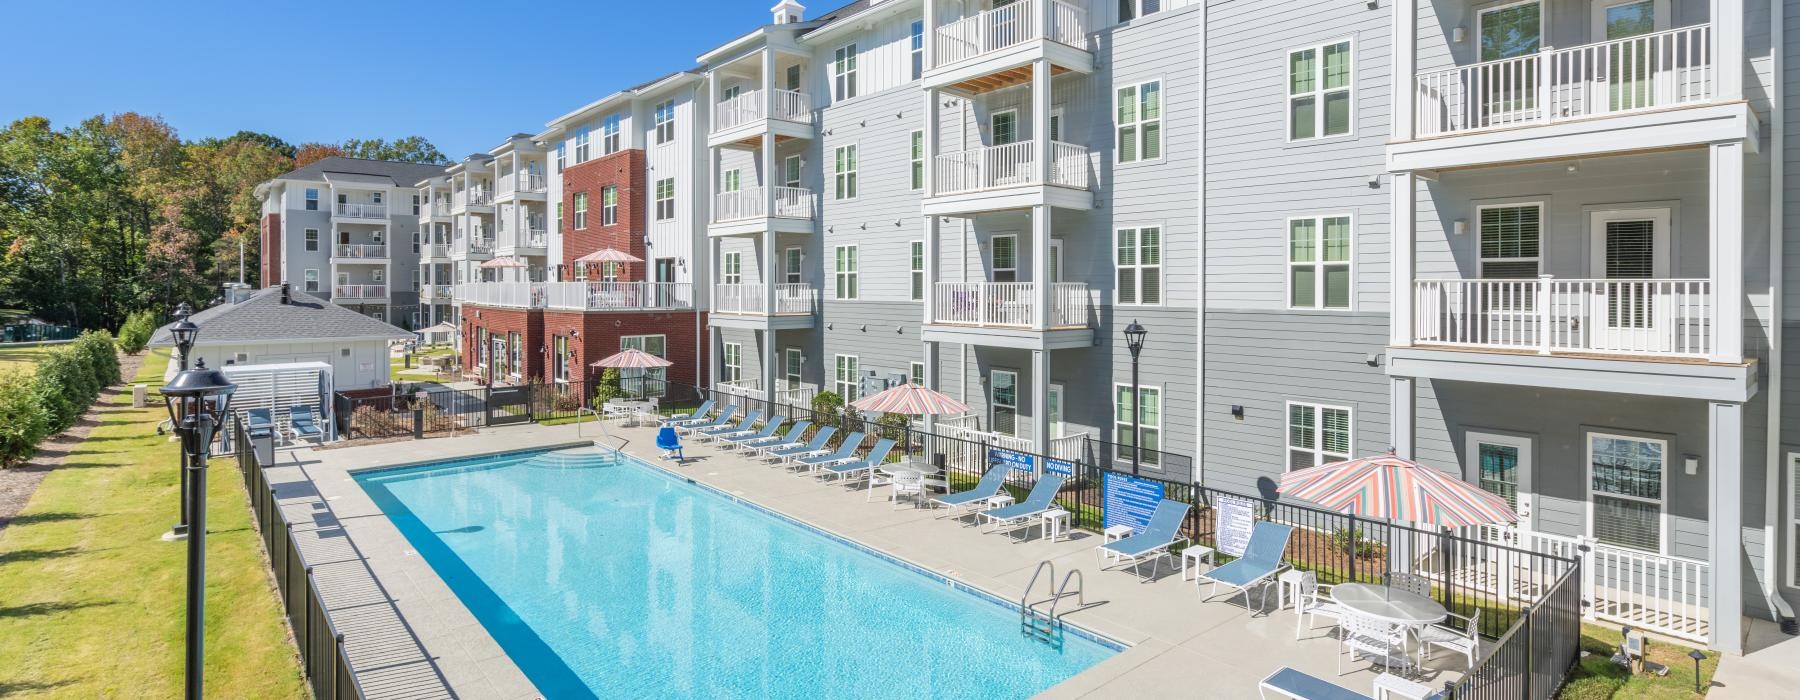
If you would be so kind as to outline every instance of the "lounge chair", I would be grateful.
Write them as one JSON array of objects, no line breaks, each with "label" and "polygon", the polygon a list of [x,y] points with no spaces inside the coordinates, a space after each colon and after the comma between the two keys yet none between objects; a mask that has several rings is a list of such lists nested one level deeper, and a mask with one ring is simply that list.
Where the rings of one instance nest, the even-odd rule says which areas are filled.
[{"label": "lounge chair", "polygon": [[1259,685],[1259,695],[1266,700],[1273,694],[1277,697],[1298,700],[1375,700],[1369,696],[1359,693],[1305,673],[1290,667],[1283,667],[1263,679]]},{"label": "lounge chair", "polygon": [[868,475],[885,462],[887,456],[896,443],[893,439],[883,438],[861,459],[854,459],[820,468],[819,475],[823,478],[843,479],[858,475]]},{"label": "lounge chair", "polygon": [[979,512],[980,519],[994,526],[989,532],[997,532],[1007,526],[1017,527],[1028,523],[1028,521],[1054,508],[1053,499],[1061,489],[1065,482],[1065,477],[1055,474],[1042,475],[1029,493],[1025,501],[1014,505]]},{"label": "lounge chair", "polygon": [[324,432],[315,421],[313,409],[311,405],[295,405],[288,408],[289,424],[288,432],[297,440],[316,440],[323,441]]},{"label": "lounge chair", "polygon": [[724,424],[699,428],[692,431],[692,436],[701,441],[710,441],[726,435],[735,434],[753,429],[764,413],[759,409],[749,411],[737,424]]},{"label": "lounge chair", "polygon": [[737,406],[729,405],[722,408],[716,417],[710,420],[696,423],[682,422],[684,424],[671,424],[678,432],[691,435],[698,430],[707,429],[726,425],[736,412]]},{"label": "lounge chair", "polygon": [[[746,435],[726,436],[722,437],[722,447],[731,448],[743,446],[752,447],[758,444],[771,443],[782,439],[774,435],[786,422],[786,416],[777,416],[766,421],[763,430]],[[802,421],[800,426],[803,431],[809,421]]]},{"label": "lounge chair", "polygon": [[677,428],[705,422],[705,417],[711,410],[714,404],[713,399],[707,399],[690,414],[676,414],[669,417],[664,423]]},{"label": "lounge chair", "polygon": [[250,409],[245,413],[246,423],[246,436],[250,438],[257,438],[273,436],[275,429],[275,425],[271,409],[265,408]]},{"label": "lounge chair", "polygon": [[[1242,557],[1201,574],[1199,580],[1211,582],[1214,586],[1208,594],[1209,599],[1218,585],[1222,584],[1244,593],[1246,609],[1250,607],[1249,592],[1251,588],[1273,583],[1278,574],[1289,567],[1281,558],[1293,531],[1291,526],[1265,521],[1257,521],[1253,526],[1250,539]],[[1265,607],[1268,595],[1263,595]],[[1262,612],[1264,607],[1259,607],[1257,612]]]},{"label": "lounge chair", "polygon": [[726,432],[714,435],[713,439],[722,443],[724,447],[729,447],[729,444],[723,444],[727,441],[757,437],[768,437],[786,423],[787,417],[783,415],[775,415],[762,420],[763,424],[761,428],[751,428],[754,421],[739,424],[740,430]]},{"label": "lounge chair", "polygon": [[1159,502],[1143,532],[1100,545],[1095,549],[1099,555],[1112,555],[1128,562],[1139,571],[1141,581],[1148,581],[1150,577],[1142,575],[1140,567],[1143,560],[1150,559],[1153,563],[1152,576],[1156,573],[1158,564],[1169,555],[1169,547],[1178,542],[1186,542],[1187,538],[1180,536],[1180,528],[1192,506],[1187,503],[1165,499]]},{"label": "lounge chair", "polygon": [[993,497],[999,494],[1000,490],[1004,485],[1011,469],[1010,465],[1002,464],[989,469],[974,487],[968,490],[942,495],[929,500],[931,504],[942,505],[951,508],[951,517],[960,517],[972,510],[980,507]]},{"label": "lounge chair", "polygon": [[856,460],[855,453],[860,446],[865,434],[861,431],[852,433],[843,440],[839,448],[834,452],[811,456],[790,458],[790,467],[796,470],[804,470],[811,473],[822,467]]},{"label": "lounge chair", "polygon": [[780,462],[796,456],[811,456],[817,454],[825,454],[830,451],[824,447],[837,430],[836,426],[825,426],[818,431],[809,442],[803,445],[776,446],[763,450],[763,456]]}]

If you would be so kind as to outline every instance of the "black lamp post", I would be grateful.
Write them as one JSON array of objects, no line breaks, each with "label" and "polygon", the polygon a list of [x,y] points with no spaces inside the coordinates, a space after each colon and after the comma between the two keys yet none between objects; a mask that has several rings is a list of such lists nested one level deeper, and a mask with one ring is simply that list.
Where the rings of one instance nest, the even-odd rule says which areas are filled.
[{"label": "black lamp post", "polygon": [[1689,652],[1688,656],[1693,659],[1695,670],[1694,692],[1699,695],[1702,691],[1702,686],[1701,663],[1706,658],[1705,654],[1696,649]]},{"label": "black lamp post", "polygon": [[[192,312],[190,305],[185,301],[180,303],[174,313],[175,322],[170,330],[176,349],[180,370],[185,371],[189,368],[192,349],[200,331],[199,326],[190,320]],[[163,538],[172,541],[186,538],[188,531],[188,503],[191,497],[186,455],[184,450],[180,472],[180,499],[178,521]]]},{"label": "black lamp post", "polygon": [[1132,389],[1132,448],[1133,468],[1134,474],[1141,460],[1141,399],[1139,381],[1139,357],[1148,331],[1134,319],[1123,331],[1132,359],[1131,379]]},{"label": "black lamp post", "polygon": [[209,447],[215,433],[228,413],[232,395],[237,388],[220,371],[206,368],[202,359],[193,368],[179,372],[170,383],[162,387],[161,392],[181,444],[184,472],[191,473],[187,481],[193,489],[185,504],[187,511],[186,521],[190,524],[187,543],[185,698],[200,700],[202,695],[206,513],[205,506],[206,471]]}]

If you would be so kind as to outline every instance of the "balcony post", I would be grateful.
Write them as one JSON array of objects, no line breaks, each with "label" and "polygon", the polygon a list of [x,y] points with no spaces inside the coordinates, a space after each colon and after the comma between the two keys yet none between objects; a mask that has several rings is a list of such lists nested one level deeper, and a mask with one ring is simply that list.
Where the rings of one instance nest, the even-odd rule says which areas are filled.
[{"label": "balcony post", "polygon": [[1048,59],[1041,59],[1033,63],[1032,91],[1033,137],[1032,141],[1033,177],[1036,183],[1046,185],[1050,183],[1052,145],[1049,126],[1052,110],[1052,70]]},{"label": "balcony post", "polygon": [[766,318],[775,316],[777,308],[776,279],[775,272],[777,238],[772,226],[764,230],[760,268],[763,289],[762,312]]},{"label": "balcony post", "polygon": [[1417,0],[1393,0],[1393,14],[1392,59],[1393,65],[1392,92],[1395,97],[1392,119],[1392,135],[1395,140],[1409,140],[1414,137],[1418,92],[1414,84],[1416,77],[1416,46]]},{"label": "balcony post", "polygon": [[1414,388],[1415,382],[1412,377],[1392,376],[1390,380],[1391,417],[1390,422],[1390,445],[1395,455],[1404,459],[1412,459],[1414,450],[1415,395]]},{"label": "balcony post", "polygon": [[1538,351],[1542,356],[1551,354],[1554,318],[1552,306],[1552,290],[1554,282],[1554,275],[1541,275],[1534,291],[1534,301],[1538,315],[1539,336],[1538,341]]},{"label": "balcony post", "polygon": [[1552,74],[1554,62],[1551,58],[1554,51],[1552,47],[1544,46],[1533,58],[1533,62],[1537,83],[1535,90],[1540,123],[1548,123],[1553,120],[1555,116],[1552,106],[1551,94]]},{"label": "balcony post", "polygon": [[[779,179],[776,175],[776,142],[772,126],[768,120],[772,119],[774,114],[775,97],[773,76],[775,72],[775,51],[771,48],[765,48],[762,54],[762,97],[765,122],[761,141],[762,147],[761,158],[762,214],[765,218],[775,216],[775,184]],[[764,278],[772,281],[771,268],[765,270]],[[770,239],[771,246],[775,240],[771,234]],[[773,260],[772,253],[764,257]]]},{"label": "balcony post", "polygon": [[[941,115],[939,111],[939,91],[935,88],[924,89],[924,122],[922,135],[923,165],[923,196],[932,196],[935,191],[935,173]],[[927,0],[926,5],[928,32],[931,9],[934,2]],[[931,43],[926,42],[928,61]]]},{"label": "balcony post", "polygon": [[1714,143],[1710,148],[1709,228],[1711,232],[1710,271],[1714,294],[1712,328],[1715,335],[1710,359],[1716,362],[1743,362],[1743,272],[1745,268],[1743,256],[1743,144],[1739,142]]},{"label": "balcony post", "polygon": [[[936,0],[923,0],[922,5],[922,24],[924,35],[922,50],[922,65],[924,70],[929,70],[935,67],[935,44],[937,20]],[[927,99],[928,105],[935,96],[931,90],[927,90]]]},{"label": "balcony post", "polygon": [[1743,0],[1710,0],[1710,17],[1713,33],[1711,38],[1714,91],[1714,99],[1722,101],[1738,100],[1743,98],[1743,77],[1745,30]]},{"label": "balcony post", "polygon": [[1042,331],[1049,328],[1050,303],[1052,298],[1049,260],[1052,207],[1044,204],[1032,208],[1031,293],[1031,329]]},{"label": "balcony post", "polygon": [[773,404],[778,400],[777,393],[777,362],[779,355],[776,342],[777,331],[772,325],[764,327],[761,346],[762,374],[761,382],[765,400]]},{"label": "balcony post", "polygon": [[1392,269],[1390,283],[1390,303],[1392,315],[1390,326],[1390,345],[1402,347],[1413,345],[1415,320],[1413,285],[1415,274],[1414,264],[1415,228],[1414,174],[1402,171],[1390,174]]},{"label": "balcony post", "polygon": [[923,265],[924,269],[922,285],[923,323],[929,324],[935,321],[937,266],[940,226],[940,217],[928,214],[924,219]]},{"label": "balcony post", "polygon": [[1708,542],[1711,579],[1709,583],[1712,607],[1709,611],[1709,646],[1720,651],[1735,654],[1742,653],[1742,561],[1744,553],[1742,506],[1743,408],[1741,403],[1713,402],[1708,405],[1709,426],[1707,463],[1703,468],[1708,472],[1708,519],[1710,523]]},{"label": "balcony post", "polygon": [[[1049,426],[1049,408],[1048,389],[1051,370],[1051,354],[1049,350],[1032,350],[1032,360],[1030,386],[1032,394],[1031,399],[1031,418],[1033,451],[1039,454],[1048,454],[1050,445]],[[1040,475],[1045,465],[1039,460],[1034,460],[1035,466],[1034,475]]]}]

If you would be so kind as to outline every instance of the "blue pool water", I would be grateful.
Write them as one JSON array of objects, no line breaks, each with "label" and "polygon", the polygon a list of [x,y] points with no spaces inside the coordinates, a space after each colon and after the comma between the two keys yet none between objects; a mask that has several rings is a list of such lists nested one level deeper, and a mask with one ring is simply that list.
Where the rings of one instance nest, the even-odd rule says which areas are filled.
[{"label": "blue pool water", "polygon": [[1115,653],[1114,649],[1070,632],[1061,650],[1021,637],[1016,612],[914,570],[640,463],[587,448],[574,451],[517,453],[358,474],[355,478],[542,692],[549,697],[880,697],[1019,698],[1044,690]]}]

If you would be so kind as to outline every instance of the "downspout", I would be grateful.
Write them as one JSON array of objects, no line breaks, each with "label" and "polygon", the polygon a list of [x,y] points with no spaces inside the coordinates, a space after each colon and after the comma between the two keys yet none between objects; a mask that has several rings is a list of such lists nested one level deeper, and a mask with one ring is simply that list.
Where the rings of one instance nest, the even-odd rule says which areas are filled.
[{"label": "downspout", "polygon": [[1770,119],[1771,127],[1769,209],[1770,242],[1769,269],[1771,294],[1770,319],[1769,385],[1766,390],[1768,416],[1766,428],[1763,589],[1768,602],[1783,632],[1790,635],[1800,634],[1794,610],[1780,594],[1777,570],[1782,570],[1780,552],[1780,497],[1785,491],[1780,488],[1782,457],[1782,402],[1784,319],[1784,240],[1786,231],[1784,217],[1785,115],[1784,48],[1779,29],[1784,26],[1784,0],[1770,0],[1772,80]]},{"label": "downspout", "polygon": [[1205,368],[1206,338],[1206,262],[1207,224],[1206,189],[1208,136],[1207,127],[1208,87],[1207,58],[1208,54],[1207,27],[1209,4],[1201,1],[1198,22],[1198,98],[1199,106],[1198,141],[1200,145],[1197,172],[1196,222],[1198,255],[1196,262],[1199,281],[1196,288],[1196,382],[1197,389],[1194,455],[1194,473],[1189,476],[1194,483],[1204,485],[1205,461],[1205,446],[1204,428],[1206,420],[1205,399],[1207,393]]}]

